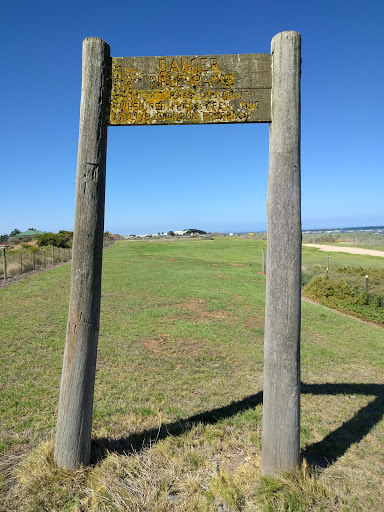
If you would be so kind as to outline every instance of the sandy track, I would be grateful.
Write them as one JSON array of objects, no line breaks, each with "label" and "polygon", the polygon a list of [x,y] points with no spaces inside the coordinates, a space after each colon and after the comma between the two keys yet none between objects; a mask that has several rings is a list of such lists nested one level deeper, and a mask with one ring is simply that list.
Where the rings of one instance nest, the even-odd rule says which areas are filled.
[{"label": "sandy track", "polygon": [[336,246],[316,244],[303,244],[304,246],[317,248],[322,251],[329,252],[342,252],[351,254],[368,255],[373,256],[384,257],[384,251],[381,251],[361,248],[353,247]]}]

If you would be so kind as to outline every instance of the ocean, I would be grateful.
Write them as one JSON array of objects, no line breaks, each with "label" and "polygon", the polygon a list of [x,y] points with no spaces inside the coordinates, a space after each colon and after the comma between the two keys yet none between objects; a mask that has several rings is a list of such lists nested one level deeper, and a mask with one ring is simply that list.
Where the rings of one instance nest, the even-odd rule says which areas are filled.
[{"label": "ocean", "polygon": [[362,227],[350,227],[340,228],[318,229],[307,229],[303,230],[303,234],[320,233],[345,233],[364,232],[382,235],[384,234],[384,226],[364,226]]}]

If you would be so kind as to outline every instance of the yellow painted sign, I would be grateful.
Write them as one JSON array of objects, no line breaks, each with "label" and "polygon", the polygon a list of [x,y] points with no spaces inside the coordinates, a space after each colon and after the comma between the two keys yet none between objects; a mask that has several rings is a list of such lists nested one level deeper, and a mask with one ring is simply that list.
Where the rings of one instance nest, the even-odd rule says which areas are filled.
[{"label": "yellow painted sign", "polygon": [[122,57],[112,58],[112,86],[109,125],[191,124],[254,122],[271,122],[271,56],[267,54],[247,54],[241,55],[153,57]]}]

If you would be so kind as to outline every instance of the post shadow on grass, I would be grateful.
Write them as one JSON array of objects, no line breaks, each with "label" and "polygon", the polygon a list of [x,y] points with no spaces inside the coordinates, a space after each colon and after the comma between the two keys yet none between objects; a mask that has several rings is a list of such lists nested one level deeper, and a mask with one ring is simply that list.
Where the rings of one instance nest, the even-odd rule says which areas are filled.
[{"label": "post shadow on grass", "polygon": [[[301,393],[332,395],[342,394],[351,396],[356,395],[373,395],[377,397],[366,406],[362,408],[351,418],[334,431],[330,433],[321,441],[308,446],[300,455],[312,465],[326,467],[332,464],[347,451],[351,445],[362,440],[382,418],[384,414],[384,385],[374,384],[302,384]],[[241,400],[233,402],[228,405],[167,424],[163,424],[158,428],[151,429],[125,437],[116,439],[102,438],[97,438],[92,441],[91,463],[94,464],[106,457],[108,453],[116,453],[122,455],[137,453],[168,437],[181,435],[190,430],[197,424],[212,425],[224,419],[232,417],[249,409],[254,408],[262,403],[262,391]]]},{"label": "post shadow on grass", "polygon": [[215,424],[221,420],[232,417],[241,412],[254,408],[262,403],[262,391],[241,400],[232,402],[228,405],[192,416],[186,419],[181,419],[172,423],[159,425],[159,428],[154,428],[138,433],[132,434],[129,436],[116,439],[102,438],[92,439],[91,456],[91,464],[95,464],[109,453],[116,453],[122,455],[137,453],[170,436],[179,436],[192,429],[194,425],[198,424],[211,425]]},{"label": "post shadow on grass", "polygon": [[373,395],[377,397],[362,408],[351,418],[334,431],[330,433],[320,441],[306,447],[301,456],[307,460],[309,464],[324,468],[332,464],[339,458],[346,453],[349,447],[356,443],[361,441],[384,416],[384,385],[374,384],[307,384],[302,384],[302,393],[335,395],[340,394],[351,396],[358,395]]}]

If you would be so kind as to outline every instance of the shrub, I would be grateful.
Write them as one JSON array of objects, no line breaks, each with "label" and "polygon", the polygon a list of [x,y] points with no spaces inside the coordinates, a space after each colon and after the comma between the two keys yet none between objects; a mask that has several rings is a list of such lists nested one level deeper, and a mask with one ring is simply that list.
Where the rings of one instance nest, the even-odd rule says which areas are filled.
[{"label": "shrub", "polygon": [[369,303],[369,297],[368,295],[365,291],[359,294],[356,302],[361,305],[368,305]]},{"label": "shrub", "polygon": [[324,274],[325,270],[325,267],[321,265],[317,264],[310,267],[303,267],[302,270],[302,285],[303,287],[307,285],[313,278],[320,274]]},{"label": "shrub", "polygon": [[57,247],[68,248],[72,246],[73,232],[69,231],[61,230],[58,234],[56,240],[56,245]]},{"label": "shrub", "polygon": [[54,233],[50,232],[47,232],[43,234],[38,236],[37,237],[36,239],[38,244],[40,247],[43,246],[54,245],[55,237]]},{"label": "shrub", "polygon": [[[355,279],[350,283],[346,282],[344,278],[328,278],[325,276],[315,276],[304,288],[304,293],[309,297],[317,300],[329,306],[358,316],[362,318],[380,323],[384,322],[383,306],[384,304],[382,291],[378,293],[366,292],[362,285],[361,272],[365,275],[366,269],[356,269],[349,272],[345,269],[344,274],[349,274],[349,279],[355,274]],[[343,271],[338,274],[343,276]],[[382,268],[377,270],[381,272]]]},{"label": "shrub", "polygon": [[52,245],[56,247],[68,248],[72,246],[73,232],[62,230],[57,234],[50,232],[45,233],[37,237],[37,242],[39,246],[47,246]]},{"label": "shrub", "polygon": [[310,297],[318,299],[329,299],[333,298],[336,300],[343,300],[347,299],[356,301],[356,293],[354,288],[347,283],[340,279],[332,279],[325,276],[315,276],[304,289],[304,292]]}]

